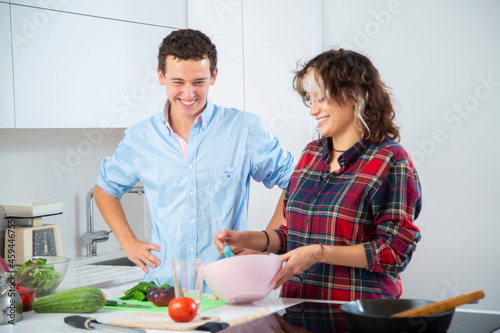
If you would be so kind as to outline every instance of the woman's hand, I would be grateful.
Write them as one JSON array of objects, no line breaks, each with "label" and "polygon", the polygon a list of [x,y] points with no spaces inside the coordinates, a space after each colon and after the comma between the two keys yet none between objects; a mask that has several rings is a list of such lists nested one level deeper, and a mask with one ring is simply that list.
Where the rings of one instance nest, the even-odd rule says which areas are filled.
[{"label": "woman's hand", "polygon": [[222,230],[221,232],[216,234],[214,238],[214,242],[220,254],[223,255],[223,250],[224,246],[223,239],[230,247],[232,252],[235,254],[239,253],[244,250],[244,238],[242,233],[237,231],[231,230]]},{"label": "woman's hand", "polygon": [[151,267],[151,268],[155,268],[162,263],[160,260],[149,251],[154,250],[161,252],[160,246],[150,243],[143,242],[139,240],[135,239],[122,245],[124,251],[127,256],[130,260],[136,264],[146,273],[150,272],[146,266],[147,265]]},{"label": "woman's hand", "polygon": [[282,268],[278,272],[271,282],[271,284],[275,284],[274,290],[278,288],[284,284],[284,282],[288,281],[293,275],[298,274],[303,272],[316,263],[319,262],[319,258],[321,254],[321,247],[318,245],[308,245],[293,250],[282,255],[280,258],[284,263],[286,260],[286,265]]}]

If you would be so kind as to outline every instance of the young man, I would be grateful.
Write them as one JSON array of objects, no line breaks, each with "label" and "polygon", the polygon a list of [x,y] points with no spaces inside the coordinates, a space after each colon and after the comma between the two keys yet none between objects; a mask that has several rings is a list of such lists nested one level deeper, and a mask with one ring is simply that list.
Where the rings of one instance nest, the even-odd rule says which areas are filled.
[{"label": "young man", "polygon": [[[217,76],[217,56],[216,48],[207,36],[196,30],[185,29],[175,31],[166,37],[159,49],[158,62],[158,73],[160,84],[165,85],[168,99],[163,111],[127,129],[124,138],[111,158],[103,160],[94,191],[95,200],[101,213],[122,246],[127,256],[144,270],[146,281],[157,280],[173,285],[171,266],[172,259],[191,258],[203,258],[207,264],[221,257],[213,243],[216,230],[214,219],[218,219],[224,229],[246,230],[250,177],[270,188],[276,185],[283,189],[287,186],[295,165],[293,155],[281,148],[277,139],[272,138],[257,115],[212,104],[208,98],[209,86],[214,84]],[[151,243],[139,241],[130,228],[120,203],[121,196],[130,190],[139,181],[143,182],[153,225]],[[276,227],[283,223],[282,195],[268,228]]]}]

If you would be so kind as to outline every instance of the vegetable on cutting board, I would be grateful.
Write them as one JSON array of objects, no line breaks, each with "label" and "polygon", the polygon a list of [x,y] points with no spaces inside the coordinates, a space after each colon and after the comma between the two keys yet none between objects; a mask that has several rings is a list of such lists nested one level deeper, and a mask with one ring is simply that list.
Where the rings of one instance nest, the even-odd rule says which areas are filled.
[{"label": "vegetable on cutting board", "polygon": [[196,303],[193,298],[187,297],[179,297],[173,299],[170,303],[168,307],[168,313],[171,319],[177,322],[190,322],[196,317],[197,313],[198,307]]},{"label": "vegetable on cutting board", "polygon": [[71,289],[54,294],[49,295],[38,298],[36,298],[32,305],[33,310],[38,313],[90,313],[98,311],[105,305],[106,299],[105,294],[99,289],[94,287],[90,287],[80,287]]},{"label": "vegetable on cutting board", "polygon": [[126,294],[118,299],[122,300],[135,299],[141,301],[147,301],[147,294],[150,288],[153,287],[159,287],[153,282],[148,282],[142,281],[138,283],[138,284],[124,292]]},{"label": "vegetable on cutting board", "polygon": [[167,286],[163,286],[165,287],[153,287],[149,288],[147,295],[147,299],[151,302],[156,306],[160,307],[164,306],[168,306],[171,301],[175,298],[175,290],[173,287]]},{"label": "vegetable on cutting board", "polygon": [[[166,284],[161,285],[157,279],[157,283],[153,282],[154,281],[148,282],[142,281],[133,287],[125,291],[125,295],[119,298],[121,300],[126,300],[133,299],[141,301],[150,301],[157,306],[167,306],[169,301],[174,297],[170,297],[170,290],[173,294],[173,287],[170,287],[170,285]],[[153,290],[157,290],[160,289],[161,291],[152,296]],[[169,292],[165,295],[163,294],[167,291]],[[168,288],[172,288],[171,290]]]}]

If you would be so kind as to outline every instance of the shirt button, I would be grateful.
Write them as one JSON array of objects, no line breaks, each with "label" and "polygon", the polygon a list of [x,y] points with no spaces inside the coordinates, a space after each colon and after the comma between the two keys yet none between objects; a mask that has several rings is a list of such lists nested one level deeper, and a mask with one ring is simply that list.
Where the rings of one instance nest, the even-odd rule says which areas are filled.
[{"label": "shirt button", "polygon": [[189,166],[190,170],[192,168],[192,164],[190,164]]},{"label": "shirt button", "polygon": [[193,219],[189,221],[191,222],[189,223],[194,224],[195,220]]},{"label": "shirt button", "polygon": [[194,192],[192,192],[191,191],[190,196],[194,196]]},{"label": "shirt button", "polygon": [[194,251],[194,248],[191,248],[189,249],[191,253],[192,252]]}]

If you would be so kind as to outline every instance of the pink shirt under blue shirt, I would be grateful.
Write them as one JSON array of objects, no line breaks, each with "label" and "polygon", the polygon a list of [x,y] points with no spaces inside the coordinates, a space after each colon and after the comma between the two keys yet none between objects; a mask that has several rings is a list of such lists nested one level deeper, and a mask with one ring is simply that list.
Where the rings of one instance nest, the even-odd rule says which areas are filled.
[{"label": "pink shirt under blue shirt", "polygon": [[[188,142],[181,137],[176,133],[173,131],[167,119],[169,117],[165,117],[165,124],[177,140],[183,153],[185,160],[187,160],[187,154]],[[194,123],[196,123],[200,122],[202,118],[200,114],[195,118]],[[169,112],[170,108],[167,109],[167,105],[166,107],[166,111],[164,112]]]}]

